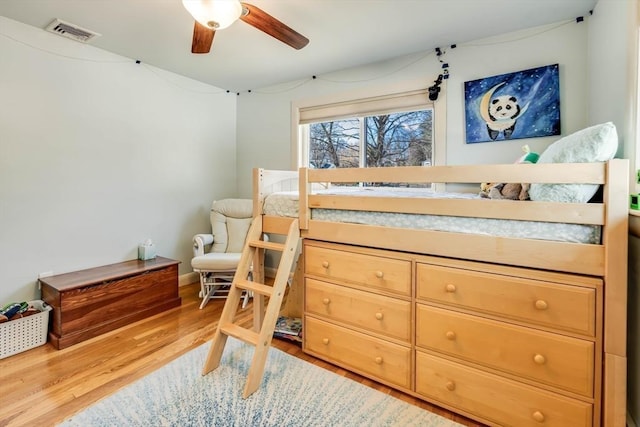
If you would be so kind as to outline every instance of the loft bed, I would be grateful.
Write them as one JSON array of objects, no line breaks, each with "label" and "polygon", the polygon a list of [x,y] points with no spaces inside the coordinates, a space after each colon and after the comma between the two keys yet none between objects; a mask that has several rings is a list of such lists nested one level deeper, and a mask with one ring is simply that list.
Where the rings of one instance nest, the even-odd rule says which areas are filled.
[{"label": "loft bed", "polygon": [[[411,266],[407,293],[395,295],[393,290],[374,287],[368,295],[369,284],[358,279],[370,273],[383,281],[381,271],[361,272],[351,277],[312,268],[310,259],[305,258],[305,279],[314,284],[326,281],[327,287],[342,286],[337,292],[355,292],[357,297],[397,297],[398,301],[410,303],[408,336],[399,340],[353,319],[335,319],[314,309],[310,295],[305,301],[305,328],[314,328],[305,339],[304,349],[309,353],[490,425],[529,425],[516,414],[518,405],[510,412],[494,417],[495,408],[486,409],[472,396],[458,396],[452,400],[438,391],[420,389],[430,373],[440,378],[428,361],[453,365],[451,372],[470,372],[467,378],[479,380],[474,386],[485,391],[504,386],[512,397],[524,393],[522,400],[536,402],[551,393],[555,399],[567,399],[566,407],[533,412],[531,416],[535,423],[561,416],[576,416],[562,421],[574,425],[624,425],[626,414],[626,325],[628,198],[628,160],[614,159],[605,163],[521,164],[340,169],[285,171],[254,170],[254,214],[262,217],[264,231],[282,233],[295,216],[299,219],[302,238],[323,256],[335,251],[337,262],[344,255],[357,257],[352,269],[367,269],[365,260],[395,257]],[[421,313],[447,309],[445,314],[459,316],[472,315],[471,323],[491,318],[493,328],[528,327],[584,340],[590,347],[585,388],[572,388],[556,380],[553,373],[536,374],[503,367],[481,356],[459,354],[425,341],[427,327],[421,323]],[[435,274],[441,270],[447,272],[446,281],[471,271],[468,280],[474,283],[498,283],[506,277],[518,284],[534,278],[533,288],[557,282],[563,291],[577,285],[594,292],[587,305],[589,331],[578,332],[555,325],[552,318],[545,324],[526,321],[527,315],[506,311],[503,315],[481,303],[469,306],[453,301],[439,300],[420,291],[428,280],[420,276],[424,270]],[[594,184],[602,187],[602,200],[594,203],[569,203],[542,201],[489,200],[471,195],[442,198],[430,191],[416,189],[377,193],[375,185],[398,184],[465,184],[482,182],[521,182],[545,184]],[[310,342],[318,335],[338,332],[377,341],[374,347],[390,342],[407,348],[409,371],[406,382],[398,385],[391,378],[344,353],[327,353]],[[414,228],[408,224],[451,217],[470,228]],[[578,230],[578,237],[554,229],[545,237],[519,233],[520,228],[564,227],[565,223]],[[345,213],[375,213],[376,222],[348,217],[343,223],[339,216]],[[337,184],[353,185],[362,190],[338,188]],[[407,223],[398,223],[397,216],[409,215]],[[500,303],[504,289],[497,291],[495,297]],[[582,309],[571,307],[569,317]],[[274,206],[268,200],[279,197]],[[416,197],[421,192],[427,197]]]}]

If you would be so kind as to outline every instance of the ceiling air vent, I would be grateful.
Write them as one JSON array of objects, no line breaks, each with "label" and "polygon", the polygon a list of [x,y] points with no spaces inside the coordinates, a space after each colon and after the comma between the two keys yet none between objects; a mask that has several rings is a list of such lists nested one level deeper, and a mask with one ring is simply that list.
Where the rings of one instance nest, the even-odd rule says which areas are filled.
[{"label": "ceiling air vent", "polygon": [[57,34],[63,37],[69,38],[83,43],[87,43],[95,38],[100,36],[100,34],[83,28],[73,24],[55,18],[46,28],[47,31]]}]

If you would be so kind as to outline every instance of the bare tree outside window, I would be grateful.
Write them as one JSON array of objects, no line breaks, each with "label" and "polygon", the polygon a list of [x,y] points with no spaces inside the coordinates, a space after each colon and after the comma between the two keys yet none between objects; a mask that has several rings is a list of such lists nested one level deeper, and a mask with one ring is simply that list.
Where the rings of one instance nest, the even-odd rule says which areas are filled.
[{"label": "bare tree outside window", "polygon": [[309,124],[309,166],[313,168],[379,167],[410,166],[433,165],[433,109],[352,118],[327,122]]},{"label": "bare tree outside window", "polygon": [[349,119],[329,122],[317,123],[310,125],[309,165],[314,168],[335,168],[359,167],[360,137],[359,132],[360,126],[359,118]]},{"label": "bare tree outside window", "polygon": [[365,117],[366,147],[367,152],[366,161],[366,167],[409,166],[418,166],[432,161],[432,133],[433,127],[431,110],[420,111]]}]

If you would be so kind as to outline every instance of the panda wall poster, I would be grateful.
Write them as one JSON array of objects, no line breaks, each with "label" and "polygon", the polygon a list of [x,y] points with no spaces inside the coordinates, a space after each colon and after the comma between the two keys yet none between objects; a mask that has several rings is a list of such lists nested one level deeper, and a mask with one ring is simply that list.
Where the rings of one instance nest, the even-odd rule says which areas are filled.
[{"label": "panda wall poster", "polygon": [[556,64],[464,82],[466,131],[466,143],[475,143],[560,135],[560,114],[559,65]]}]

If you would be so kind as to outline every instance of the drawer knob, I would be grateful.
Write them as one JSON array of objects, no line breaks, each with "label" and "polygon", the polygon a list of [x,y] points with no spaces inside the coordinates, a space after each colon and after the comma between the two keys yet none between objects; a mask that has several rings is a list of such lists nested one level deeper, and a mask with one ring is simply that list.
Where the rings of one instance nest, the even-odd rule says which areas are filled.
[{"label": "drawer knob", "polygon": [[330,300],[329,298],[324,298],[322,301],[323,304],[325,305],[329,305],[331,301]]},{"label": "drawer knob", "polygon": [[456,339],[456,335],[455,332],[451,331],[447,331],[445,335],[448,340],[454,340]]},{"label": "drawer knob", "polygon": [[536,354],[533,359],[536,364],[542,365],[546,363],[546,359],[543,355],[539,354]]},{"label": "drawer knob", "polygon": [[447,284],[445,287],[446,292],[449,293],[455,293],[456,291],[456,286],[453,284]]},{"label": "drawer knob", "polygon": [[379,365],[381,365],[383,362],[383,358],[379,356],[375,358],[375,363]]},{"label": "drawer knob", "polygon": [[546,301],[542,300],[537,300],[535,303],[535,308],[538,310],[546,310],[548,307],[548,305]]},{"label": "drawer knob", "polygon": [[382,279],[384,277],[384,273],[381,271],[376,271],[375,275],[377,278]]},{"label": "drawer knob", "polygon": [[379,312],[378,311],[375,315],[375,318],[378,320],[382,320],[384,316],[383,313]]},{"label": "drawer knob", "polygon": [[454,381],[447,381],[447,383],[445,385],[446,389],[450,391],[454,391],[456,387],[456,385]]},{"label": "drawer knob", "polygon": [[535,411],[532,415],[533,419],[538,422],[541,423],[545,421],[545,417],[543,413],[539,411]]},{"label": "drawer knob", "polygon": [[324,345],[328,345],[329,343],[329,338],[323,338],[322,341]]},{"label": "drawer knob", "polygon": [[322,267],[326,269],[327,268],[329,267],[329,262],[327,261],[323,261],[322,263]]}]

